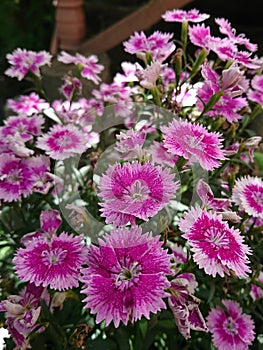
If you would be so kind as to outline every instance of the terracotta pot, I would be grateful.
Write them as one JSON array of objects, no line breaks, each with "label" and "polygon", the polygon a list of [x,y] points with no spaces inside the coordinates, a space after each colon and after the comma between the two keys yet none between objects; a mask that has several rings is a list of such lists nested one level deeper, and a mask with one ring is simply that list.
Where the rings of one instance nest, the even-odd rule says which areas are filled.
[{"label": "terracotta pot", "polygon": [[85,38],[86,34],[86,22],[84,5],[83,0],[58,0],[56,4],[56,35],[59,49],[68,50],[76,50]]}]

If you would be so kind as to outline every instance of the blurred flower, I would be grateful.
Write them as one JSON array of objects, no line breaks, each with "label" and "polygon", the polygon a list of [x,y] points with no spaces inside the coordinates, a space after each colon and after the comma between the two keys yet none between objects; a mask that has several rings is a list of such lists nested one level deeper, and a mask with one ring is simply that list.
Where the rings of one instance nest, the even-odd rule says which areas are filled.
[{"label": "blurred flower", "polygon": [[203,13],[203,14],[198,12],[200,11],[196,9],[192,9],[188,11],[180,9],[175,9],[170,11],[166,11],[162,16],[163,19],[167,22],[201,22],[209,18],[211,16],[210,15]]},{"label": "blurred flower", "polygon": [[[263,288],[257,285],[252,282],[251,284],[251,288],[250,295],[254,301],[258,300],[259,299],[263,299]],[[255,280],[263,284],[263,271],[260,271],[258,278]]]},{"label": "blurred flower", "polygon": [[34,92],[33,92],[28,95],[21,95],[16,99],[8,99],[7,102],[7,108],[12,110],[18,114],[24,114],[28,116],[32,116],[31,115],[40,113],[44,110],[50,107],[49,103],[45,100],[41,98],[40,97],[39,95]]},{"label": "blurred flower", "polygon": [[214,345],[220,350],[247,350],[252,343],[255,337],[254,328],[254,322],[249,315],[242,313],[242,310],[237,302],[230,300],[221,300],[224,308],[217,306],[210,311],[207,317],[207,325],[211,333],[212,333]]}]

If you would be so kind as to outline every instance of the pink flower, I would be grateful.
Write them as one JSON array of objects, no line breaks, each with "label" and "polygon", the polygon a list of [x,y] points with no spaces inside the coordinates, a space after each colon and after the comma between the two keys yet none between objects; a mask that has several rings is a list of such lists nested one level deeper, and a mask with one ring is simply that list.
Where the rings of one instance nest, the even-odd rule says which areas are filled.
[{"label": "pink flower", "polygon": [[254,322],[249,315],[242,313],[242,310],[237,302],[230,300],[222,300],[222,304],[224,305],[224,308],[217,306],[210,311],[207,317],[207,324],[210,331],[212,333],[214,345],[220,350],[247,350],[252,343],[255,337],[254,326]]},{"label": "pink flower", "polygon": [[11,54],[7,54],[6,57],[8,61],[12,66],[5,71],[5,74],[11,77],[15,77],[19,80],[21,80],[29,73],[33,74],[40,78],[40,67],[46,65],[50,65],[52,56],[48,52],[44,51],[36,52],[29,50],[18,48]]},{"label": "pink flower", "polygon": [[99,75],[102,71],[104,69],[103,65],[98,64],[98,57],[94,55],[89,55],[91,56],[86,57],[78,53],[75,54],[77,55],[72,55],[64,51],[62,51],[58,57],[58,61],[59,61],[66,64],[73,64],[79,67],[81,72],[82,73],[80,73],[82,77],[92,81],[96,84],[100,84],[101,79]]},{"label": "pink flower", "polygon": [[129,129],[129,130],[125,132],[121,132],[116,135],[117,142],[116,140],[115,146],[116,150],[124,154],[121,156],[126,158],[128,155],[130,159],[131,156],[135,156],[139,155],[142,150],[143,145],[146,138],[146,133],[142,131],[137,131],[133,129]]},{"label": "pink flower", "polygon": [[40,155],[42,156],[32,157],[27,159],[27,163],[28,167],[32,170],[32,178],[34,182],[33,188],[34,192],[42,193],[43,194],[47,194],[49,190],[54,184],[53,178],[50,172],[50,158],[46,156]]},{"label": "pink flower", "polygon": [[247,94],[249,99],[263,106],[263,75],[255,75],[251,81],[251,84],[252,88],[250,89],[249,90]]},{"label": "pink flower", "polygon": [[75,126],[70,124],[66,125],[61,125],[57,124],[52,127],[48,133],[38,138],[37,143],[37,147],[43,150],[52,158],[58,160],[62,160],[66,159],[75,155],[82,154],[88,147],[87,142],[87,138],[84,132]]},{"label": "pink flower", "polygon": [[59,236],[52,235],[51,238],[44,237],[34,237],[26,242],[26,247],[18,249],[13,260],[17,274],[21,280],[30,282],[40,286],[46,287],[49,286],[53,289],[63,290],[75,287],[78,287],[81,267],[86,261],[87,255],[82,236],[74,236],[63,231]]},{"label": "pink flower", "polygon": [[134,225],[137,218],[147,221],[161,210],[164,206],[168,204],[170,199],[174,198],[175,192],[178,188],[178,183],[173,181],[174,177],[167,168],[163,169],[148,162],[141,164],[136,161],[132,163],[117,164],[109,167],[106,174],[102,175],[100,185],[100,197],[105,201],[100,203],[102,216],[106,218],[106,223],[112,223],[117,226],[121,225],[125,225],[129,222]]},{"label": "pink flower", "polygon": [[158,61],[161,63],[175,50],[175,46],[172,41],[168,41],[173,38],[173,34],[169,33],[161,33],[160,31],[156,31],[147,38],[144,32],[139,33],[135,32],[128,40],[123,43],[125,51],[131,54],[135,54],[146,62],[147,61],[146,57],[146,53],[151,54],[154,61]]},{"label": "pink flower", "polygon": [[[8,330],[12,337],[17,347],[16,349],[21,350],[31,348],[29,344],[27,339],[32,331],[36,329],[39,325],[37,322],[39,316],[41,312],[41,300],[43,300],[48,304],[50,298],[48,293],[43,287],[32,284],[28,284],[20,293],[19,295],[10,295],[7,299],[0,302],[0,311],[5,311],[5,315],[7,320],[7,324]],[[41,327],[38,331],[44,330],[44,327]]]},{"label": "pink flower", "polygon": [[193,258],[199,267],[204,269],[207,274],[215,277],[217,273],[223,278],[225,274],[229,275],[231,270],[239,277],[247,277],[247,273],[252,271],[248,268],[249,261],[246,254],[251,254],[251,250],[247,245],[243,243],[244,240],[239,230],[228,226],[228,224],[222,220],[222,215],[202,210],[198,206],[186,213],[179,223],[179,227],[182,232],[184,232],[183,237],[187,239],[193,253]]},{"label": "pink flower", "polygon": [[167,126],[162,126],[161,130],[163,133],[163,143],[165,148],[171,153],[175,155],[181,156],[189,160],[189,165],[199,161],[202,168],[209,170],[213,170],[221,165],[220,161],[225,159],[222,149],[222,143],[221,134],[214,132],[208,132],[204,126],[179,119],[180,120],[174,120]]},{"label": "pink flower", "polygon": [[2,199],[6,202],[10,202],[20,200],[28,195],[33,192],[33,187],[35,183],[34,174],[28,163],[30,161],[27,159],[20,159],[11,154],[0,154],[0,199]]},{"label": "pink flower", "polygon": [[[254,301],[258,300],[259,299],[263,299],[263,289],[259,286],[253,283],[252,282],[251,287],[250,295]],[[258,278],[255,280],[263,284],[263,271],[260,271]]]},{"label": "pink flower", "polygon": [[180,333],[187,339],[191,338],[190,331],[192,330],[203,331],[208,332],[205,321],[199,309],[198,302],[199,300],[193,296],[194,291],[198,284],[195,279],[194,275],[190,273],[184,273],[179,275],[171,281],[171,286],[169,290],[171,295],[168,299],[168,303],[173,313],[175,320],[177,326]]},{"label": "pink flower", "polygon": [[228,20],[227,20],[223,18],[216,18],[215,21],[219,26],[219,29],[221,33],[227,35],[228,37],[233,43],[245,46],[247,50],[253,52],[257,50],[257,44],[252,44],[249,39],[245,37],[245,34],[242,34],[236,35],[236,31],[235,29],[231,27],[231,25]]},{"label": "pink flower", "polygon": [[247,175],[236,180],[232,193],[232,198],[233,202],[237,204],[240,210],[245,212],[254,217],[262,218],[263,214],[263,180],[260,178]]},{"label": "pink flower", "polygon": [[160,76],[162,66],[160,62],[158,61],[154,61],[144,69],[138,64],[137,67],[136,75],[137,75],[141,86],[146,89],[154,89],[157,80]]},{"label": "pink flower", "polygon": [[7,102],[7,108],[11,109],[12,110],[18,114],[24,114],[28,116],[32,116],[31,115],[36,113],[40,113],[45,109],[49,108],[50,106],[48,102],[47,102],[43,99],[37,94],[33,92],[31,94],[27,95],[20,95],[18,99],[8,99]]},{"label": "pink flower", "polygon": [[155,141],[153,141],[153,142],[149,148],[148,150],[151,155],[151,158],[153,162],[159,164],[163,166],[167,166],[174,167],[175,164],[178,159],[178,156],[167,152],[167,150],[163,145],[162,143]]},{"label": "pink flower", "polygon": [[204,14],[199,13],[199,10],[195,9],[190,9],[192,10],[187,11],[180,9],[175,9],[170,11],[166,11],[162,16],[163,19],[167,22],[195,22],[195,23],[204,21],[210,17],[210,15],[204,13]]},{"label": "pink flower", "polygon": [[67,100],[71,101],[75,95],[80,95],[82,91],[82,85],[81,81],[77,78],[76,77],[66,76],[64,79],[64,83],[60,90],[64,96]]},{"label": "pink flower", "polygon": [[50,209],[48,210],[43,210],[41,213],[40,218],[41,228],[42,230],[50,235],[55,234],[62,223],[62,221],[60,213],[58,210]]},{"label": "pink flower", "polygon": [[189,34],[189,38],[192,43],[193,44],[199,47],[205,48],[205,49],[209,52],[211,48],[211,40],[210,27],[205,27],[204,23],[195,25],[192,27],[189,26],[189,30],[188,28]]},{"label": "pink flower", "polygon": [[104,320],[108,326],[112,320],[116,329],[122,321],[126,326],[129,321],[133,323],[138,320],[143,316],[149,319],[151,312],[155,313],[167,307],[162,299],[169,295],[165,291],[170,285],[166,275],[170,273],[170,258],[166,251],[162,247],[162,243],[157,236],[154,238],[150,232],[143,234],[141,228],[137,226],[130,229],[126,228],[112,229],[110,234],[104,235],[103,240],[99,238],[99,246],[92,245],[90,249],[88,260],[88,268],[83,269],[83,277],[84,287],[82,291],[87,297],[83,300],[93,314],[97,314],[96,319],[97,324]]}]

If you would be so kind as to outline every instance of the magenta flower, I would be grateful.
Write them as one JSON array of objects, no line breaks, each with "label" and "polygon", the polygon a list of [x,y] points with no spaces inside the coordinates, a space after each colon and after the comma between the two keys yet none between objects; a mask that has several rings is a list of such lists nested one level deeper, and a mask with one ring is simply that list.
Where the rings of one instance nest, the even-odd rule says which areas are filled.
[{"label": "magenta flower", "polygon": [[244,240],[239,230],[228,226],[227,222],[224,222],[221,215],[203,210],[199,206],[186,213],[179,223],[179,227],[182,232],[184,232],[183,237],[187,239],[193,253],[193,258],[199,267],[204,269],[207,274],[214,277],[218,274],[223,278],[225,274],[229,275],[231,270],[239,277],[247,277],[247,273],[251,272],[251,269],[247,266],[249,262],[247,254],[251,254],[251,250],[247,245],[243,243]]},{"label": "magenta flower", "polygon": [[42,193],[43,194],[47,194],[49,190],[54,184],[54,179],[51,173],[50,172],[50,158],[46,156],[42,155],[40,155],[40,156],[28,158],[27,163],[28,167],[32,170],[32,179],[34,182],[33,188],[34,192]]},{"label": "magenta flower", "polygon": [[82,77],[92,81],[96,84],[100,84],[101,79],[99,75],[105,67],[102,65],[98,64],[98,57],[94,55],[89,55],[91,56],[86,57],[78,53],[76,55],[72,55],[64,51],[62,51],[58,57],[58,61],[59,61],[65,64],[73,64],[79,67],[81,72],[82,73],[80,73]]},{"label": "magenta flower", "polygon": [[258,177],[249,176],[249,175],[240,178],[236,180],[232,193],[232,198],[233,202],[237,204],[240,210],[245,212],[254,217],[262,218],[263,214],[263,180]]},{"label": "magenta flower", "polygon": [[217,306],[210,311],[207,317],[207,324],[209,329],[212,334],[214,345],[220,350],[247,350],[252,343],[255,337],[254,326],[254,322],[249,315],[242,313],[242,310],[237,302],[230,300],[222,300],[222,304],[224,305],[224,308]]},{"label": "magenta flower", "polygon": [[66,76],[64,79],[64,83],[60,90],[65,98],[70,101],[72,100],[75,95],[80,95],[82,91],[82,85],[81,81],[77,78],[76,77]]},{"label": "magenta flower", "polygon": [[[259,299],[263,299],[263,289],[259,286],[253,283],[252,282],[251,287],[250,295],[254,301],[258,300]],[[257,281],[263,284],[263,271],[260,271],[259,275],[256,280]]]},{"label": "magenta flower", "polygon": [[146,62],[146,53],[151,54],[154,61],[158,61],[161,63],[175,50],[175,46],[171,40],[174,34],[168,33],[163,33],[159,31],[156,31],[147,38],[144,32],[139,33],[135,32],[128,40],[123,43],[125,51],[131,54],[135,54]]},{"label": "magenta flower", "polygon": [[190,273],[184,273],[179,275],[171,281],[171,286],[169,290],[171,295],[168,299],[168,304],[173,313],[175,320],[177,326],[180,333],[187,339],[191,338],[190,331],[194,330],[207,332],[208,330],[204,319],[199,309],[198,299],[194,297],[194,291],[198,284],[195,279],[194,275]]},{"label": "magenta flower", "polygon": [[204,48],[209,52],[211,48],[211,42],[212,38],[210,32],[210,27],[206,27],[203,22],[202,24],[198,24],[191,27],[189,25],[189,30],[188,28],[189,34],[189,38],[192,43],[193,44],[199,47]]},{"label": "magenta flower", "polygon": [[167,22],[195,22],[195,23],[204,21],[210,17],[210,15],[204,13],[202,14],[198,12],[200,11],[196,9],[192,9],[188,11],[187,11],[180,9],[173,9],[175,10],[166,11],[162,16],[163,19]]},{"label": "magenta flower", "polygon": [[179,119],[180,120],[174,120],[167,126],[162,126],[161,129],[164,139],[163,143],[165,148],[171,153],[175,155],[181,156],[189,160],[189,164],[192,164],[196,162],[200,163],[201,167],[207,170],[213,170],[221,165],[220,161],[225,159],[222,149],[222,143],[221,134],[214,132],[209,132],[204,126]]},{"label": "magenta flower", "polygon": [[252,88],[250,89],[249,90],[247,94],[249,99],[263,106],[263,75],[255,75],[251,81],[251,84]]},{"label": "magenta flower", "polygon": [[52,56],[48,52],[44,51],[36,52],[29,50],[18,48],[11,54],[7,54],[6,57],[8,61],[12,66],[5,71],[5,74],[11,77],[15,77],[19,80],[22,80],[29,72],[40,78],[40,67],[51,64],[51,60]]},{"label": "magenta flower", "polygon": [[66,125],[61,125],[57,124],[52,127],[48,133],[38,138],[37,143],[37,147],[43,150],[52,158],[58,160],[63,160],[76,155],[81,154],[88,148],[87,142],[87,138],[84,132],[75,126],[70,124]]},{"label": "magenta flower", "polygon": [[170,199],[174,198],[175,192],[178,188],[178,183],[173,180],[174,176],[170,173],[169,169],[163,169],[159,166],[155,166],[149,162],[141,164],[136,161],[132,163],[117,164],[109,167],[106,174],[102,175],[100,185],[100,197],[105,201],[100,203],[101,207],[102,217],[106,217],[106,223],[112,223],[117,226],[129,223],[134,224],[137,218],[147,221],[161,210],[164,206],[168,204]]},{"label": "magenta flower", "polygon": [[7,102],[7,108],[11,109],[12,110],[18,114],[24,114],[28,116],[30,116],[33,114],[41,113],[44,109],[46,109],[50,107],[49,103],[47,102],[43,99],[37,94],[33,92],[31,94],[27,95],[21,95],[17,100],[15,99],[8,99]]},{"label": "magenta flower", "polygon": [[30,158],[26,159],[22,159],[18,158],[11,154],[0,154],[0,199],[2,199],[6,202],[10,202],[20,200],[28,195],[33,192],[33,187],[35,183],[34,174],[28,163]]},{"label": "magenta flower", "polygon": [[85,284],[82,292],[87,296],[83,301],[93,314],[97,314],[96,319],[97,324],[104,320],[108,326],[112,320],[116,329],[122,321],[126,326],[129,321],[133,323],[138,320],[143,316],[149,319],[151,312],[155,313],[167,307],[162,299],[170,295],[164,290],[170,286],[166,275],[170,273],[170,258],[166,251],[162,247],[162,243],[157,236],[154,238],[150,232],[143,234],[141,228],[137,226],[130,229],[124,228],[112,229],[110,234],[104,235],[103,240],[99,238],[99,246],[91,246],[87,263],[89,268],[83,269],[83,281]]},{"label": "magenta flower", "polygon": [[48,210],[43,210],[41,213],[40,218],[41,228],[44,232],[49,234],[50,235],[55,234],[62,223],[62,221],[60,213],[58,210],[50,209]]},{"label": "magenta flower", "polygon": [[[15,348],[21,350],[31,348],[27,339],[31,332],[39,326],[37,322],[39,316],[41,312],[41,300],[44,300],[48,305],[50,297],[47,290],[40,286],[38,287],[33,284],[28,284],[20,293],[19,295],[10,295],[7,299],[0,302],[0,311],[5,311],[5,315],[7,320],[7,324],[8,330],[12,337],[17,347]],[[44,326],[37,330],[39,332],[44,330]]]},{"label": "magenta flower", "polygon": [[84,237],[80,236],[74,236],[63,231],[59,236],[52,236],[49,240],[46,236],[40,237],[34,237],[26,242],[26,247],[18,249],[13,260],[15,266],[14,268],[22,281],[27,281],[43,287],[49,286],[53,289],[63,290],[75,287],[78,287],[80,274],[81,265],[85,264],[87,256],[86,247],[82,241]]}]

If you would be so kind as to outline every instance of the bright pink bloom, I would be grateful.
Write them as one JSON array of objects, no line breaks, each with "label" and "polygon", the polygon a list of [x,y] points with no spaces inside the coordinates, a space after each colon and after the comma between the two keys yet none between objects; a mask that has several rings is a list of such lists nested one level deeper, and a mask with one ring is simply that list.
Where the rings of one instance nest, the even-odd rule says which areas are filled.
[{"label": "bright pink bloom", "polygon": [[125,51],[131,54],[135,54],[146,62],[146,53],[152,54],[153,61],[158,61],[161,63],[175,50],[175,46],[173,42],[168,40],[172,40],[173,34],[169,33],[163,33],[159,31],[156,31],[147,38],[144,32],[139,33],[135,32],[128,40],[123,43]]},{"label": "bright pink bloom", "polygon": [[249,176],[249,175],[240,178],[236,180],[232,193],[232,198],[233,202],[237,204],[240,210],[245,212],[254,217],[262,218],[263,214],[263,180],[258,177]]},{"label": "bright pink bloom", "polygon": [[86,151],[88,147],[87,142],[87,138],[84,132],[80,129],[73,125],[58,125],[53,126],[48,133],[38,138],[37,143],[37,147],[43,150],[52,158],[58,160],[63,160],[76,155],[79,155]]},{"label": "bright pink bloom", "polygon": [[171,273],[170,266],[170,258],[166,250],[162,248],[162,243],[157,235],[154,238],[150,232],[143,234],[140,227],[136,226],[131,228],[112,229],[110,233],[103,236],[103,240],[99,238],[99,246],[92,245],[90,249],[88,260],[88,268],[83,269],[83,282],[85,283],[82,293],[86,294],[84,301],[93,314],[97,314],[95,322],[99,323],[105,319],[107,327],[112,321],[117,328],[122,321],[126,326],[129,321],[133,323],[138,320],[143,316],[149,319],[151,312],[155,313],[167,307],[162,299],[170,295],[164,290],[170,286],[166,275]]},{"label": "bright pink bloom", "polygon": [[247,254],[251,254],[250,248],[245,244],[243,242],[244,240],[239,230],[228,226],[227,222],[224,222],[221,215],[201,209],[197,206],[186,213],[179,223],[179,227],[182,232],[184,232],[183,237],[187,239],[193,253],[193,258],[199,267],[204,269],[207,274],[214,277],[218,274],[223,278],[225,274],[229,275],[231,270],[239,277],[247,277],[247,273],[251,272],[251,269],[247,266],[249,262]]},{"label": "bright pink bloom", "polygon": [[263,75],[255,75],[251,81],[251,84],[252,88],[250,89],[249,90],[247,94],[250,100],[260,104],[262,107],[263,105]]},{"label": "bright pink bloom", "polygon": [[222,300],[222,304],[224,305],[224,308],[217,306],[210,311],[207,317],[207,325],[211,333],[212,333],[214,345],[220,350],[247,350],[252,343],[255,337],[254,326],[254,322],[249,315],[242,313],[242,309],[237,302],[230,300]]},{"label": "bright pink bloom", "polygon": [[40,77],[40,67],[46,65],[50,65],[52,56],[48,52],[44,51],[36,52],[29,50],[18,48],[13,51],[13,54],[7,54],[6,57],[8,61],[12,66],[5,71],[5,74],[11,77],[15,77],[19,80],[22,80],[28,73],[32,73],[38,77]]},{"label": "bright pink bloom", "polygon": [[159,166],[155,166],[148,162],[141,164],[136,161],[132,163],[117,164],[108,168],[106,174],[102,175],[100,185],[100,197],[105,201],[100,203],[102,216],[106,218],[106,223],[112,223],[117,226],[121,225],[125,225],[129,222],[134,225],[137,218],[147,221],[161,210],[175,195],[175,191],[179,188],[178,183],[174,181],[174,175],[170,174],[169,168],[163,169]]},{"label": "bright pink bloom", "polygon": [[173,313],[175,320],[177,326],[180,333],[187,339],[191,338],[190,331],[192,330],[203,331],[207,332],[208,330],[206,326],[205,321],[199,309],[198,302],[197,304],[198,299],[193,296],[194,291],[198,284],[195,279],[194,275],[190,273],[184,273],[179,275],[171,281],[171,286],[169,290],[171,295],[168,299],[168,303]]},{"label": "bright pink bloom", "polygon": [[[259,299],[263,299],[263,289],[259,286],[253,283],[252,282],[251,287],[250,295],[254,301],[258,300]],[[256,280],[261,283],[263,284],[263,271],[260,271],[258,278]]]},{"label": "bright pink bloom", "polygon": [[[17,347],[15,348],[18,350],[23,350],[31,348],[28,341],[28,338],[31,332],[36,329],[39,325],[37,322],[39,316],[41,312],[41,300],[43,300],[48,304],[50,298],[48,293],[43,287],[32,284],[28,284],[20,293],[19,295],[10,295],[7,299],[0,302],[0,311],[5,311],[5,316],[7,320],[7,324],[8,330],[12,337]],[[44,326],[37,330],[39,332],[44,330]]]},{"label": "bright pink bloom", "polygon": [[27,95],[20,95],[18,99],[8,99],[7,102],[7,108],[11,109],[12,110],[18,114],[24,114],[28,116],[30,116],[33,114],[41,113],[44,109],[46,109],[50,107],[49,103],[47,102],[43,99],[37,94],[33,92],[31,94]]},{"label": "bright pink bloom", "polygon": [[32,178],[34,182],[33,188],[34,192],[42,193],[43,194],[47,194],[49,190],[54,184],[53,178],[50,172],[50,158],[46,156],[40,155],[42,156],[32,157],[27,159],[27,163],[28,167],[32,170]]},{"label": "bright pink bloom", "polygon": [[168,126],[162,126],[161,129],[164,139],[163,143],[165,148],[171,153],[175,155],[181,156],[189,160],[189,164],[199,162],[202,168],[209,170],[213,170],[221,165],[220,161],[225,159],[222,149],[222,143],[221,134],[214,132],[210,132],[203,126],[199,124],[194,124],[185,120],[180,119],[178,120],[174,119]]},{"label": "bright pink bloom", "polygon": [[192,10],[187,11],[180,9],[175,9],[170,11],[166,11],[162,16],[163,19],[167,22],[195,22],[195,23],[204,21],[210,17],[210,15],[204,13],[204,14],[199,13],[199,10],[195,9],[190,9]]},{"label": "bright pink bloom", "polygon": [[211,47],[211,40],[210,27],[206,27],[203,22],[202,24],[198,24],[191,27],[189,25],[189,30],[188,28],[189,34],[189,38],[192,43],[193,44],[199,47],[205,48],[208,52],[210,51]]},{"label": "bright pink bloom", "polygon": [[40,219],[41,227],[42,231],[51,235],[56,233],[58,229],[62,223],[62,221],[60,213],[58,210],[50,209],[48,210],[44,210],[41,212]]},{"label": "bright pink bloom", "polygon": [[76,77],[66,76],[64,79],[64,83],[60,90],[64,96],[67,100],[72,101],[73,97],[75,97],[75,95],[80,95],[82,91],[82,85],[81,81],[77,78]]},{"label": "bright pink bloom", "polygon": [[86,263],[87,255],[86,249],[87,249],[82,241],[84,237],[80,236],[74,236],[63,231],[59,236],[52,235],[50,239],[45,236],[41,237],[34,237],[26,242],[26,247],[18,249],[13,260],[17,274],[21,280],[30,282],[43,287],[49,286],[53,289],[63,290],[79,286],[80,270],[81,266]]},{"label": "bright pink bloom", "polygon": [[58,61],[59,61],[66,64],[73,64],[79,67],[81,71],[81,73],[80,73],[82,77],[92,81],[96,84],[100,84],[101,79],[99,75],[105,67],[102,65],[98,64],[98,57],[95,55],[91,55],[87,57],[84,56],[78,53],[75,54],[77,55],[72,55],[64,51],[62,51],[58,57]]},{"label": "bright pink bloom", "polygon": [[231,27],[231,25],[229,21],[223,18],[216,18],[215,21],[219,26],[219,29],[221,33],[227,35],[230,40],[234,43],[236,44],[243,45],[247,48],[246,49],[253,52],[257,50],[257,44],[252,44],[249,39],[245,37],[245,34],[242,34],[236,35],[236,31],[235,29]]}]

